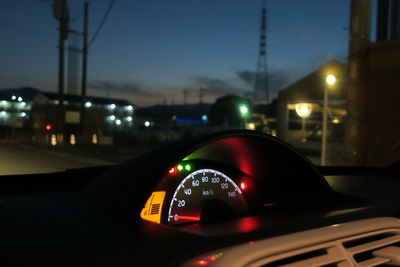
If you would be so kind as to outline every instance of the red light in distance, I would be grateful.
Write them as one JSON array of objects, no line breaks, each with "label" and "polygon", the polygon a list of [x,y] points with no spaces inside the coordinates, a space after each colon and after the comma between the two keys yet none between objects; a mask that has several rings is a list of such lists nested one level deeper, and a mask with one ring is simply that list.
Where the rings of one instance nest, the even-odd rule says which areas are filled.
[{"label": "red light in distance", "polygon": [[45,125],[45,130],[47,131],[51,131],[53,129],[52,125],[48,124]]},{"label": "red light in distance", "polygon": [[169,170],[169,174],[175,174],[177,171],[178,170],[174,167],[173,167]]},{"label": "red light in distance", "polygon": [[239,185],[242,191],[243,189],[243,191],[246,190],[247,190],[248,186],[246,182],[240,182],[240,185]]}]

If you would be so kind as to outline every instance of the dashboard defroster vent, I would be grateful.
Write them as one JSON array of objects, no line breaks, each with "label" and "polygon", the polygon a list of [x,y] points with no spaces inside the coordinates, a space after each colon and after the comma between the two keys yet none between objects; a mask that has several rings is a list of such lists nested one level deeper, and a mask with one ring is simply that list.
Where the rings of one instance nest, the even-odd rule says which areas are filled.
[{"label": "dashboard defroster vent", "polygon": [[[232,266],[230,267],[275,267],[379,267],[400,266],[400,220],[395,218],[373,218],[341,224],[335,224],[329,226],[252,242],[231,247],[213,252],[223,255],[215,261],[210,262],[207,266],[212,267]],[[183,267],[197,266],[194,264],[198,260],[204,259],[204,255],[199,257],[194,261],[189,261],[182,265]]]},{"label": "dashboard defroster vent", "polygon": [[351,267],[342,250],[334,244],[333,245],[319,249],[306,252],[297,251],[293,253],[300,253],[296,255],[290,256],[290,252],[285,255],[280,254],[281,259],[262,265],[264,267],[299,267],[312,266],[335,267]]},{"label": "dashboard defroster vent", "polygon": [[386,231],[384,232],[378,232],[367,234],[362,235],[350,240],[343,242],[343,245],[346,249],[357,265],[361,267],[390,266],[400,266],[400,259],[399,261],[400,253],[400,233],[396,231]]}]

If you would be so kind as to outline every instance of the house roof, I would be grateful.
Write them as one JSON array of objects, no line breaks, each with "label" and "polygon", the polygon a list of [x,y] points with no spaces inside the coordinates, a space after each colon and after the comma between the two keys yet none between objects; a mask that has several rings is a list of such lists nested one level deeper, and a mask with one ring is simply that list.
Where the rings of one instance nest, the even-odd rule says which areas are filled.
[{"label": "house roof", "polygon": [[[102,105],[113,104],[121,106],[124,105],[135,105],[129,101],[120,99],[110,98],[88,96],[87,95],[86,100],[94,104],[100,104]],[[77,95],[65,94],[64,96],[64,100],[71,102],[80,102],[81,100],[81,96]],[[43,92],[44,95],[48,98],[52,100],[57,100],[58,98],[58,94],[53,92]]]},{"label": "house roof", "polygon": [[[23,101],[28,102],[32,101],[38,94],[42,94],[50,100],[58,100],[58,94],[54,92],[43,92],[36,88],[28,87],[22,87],[20,88],[16,88],[0,89],[0,100],[15,101],[18,100],[12,100],[12,96],[22,97]],[[113,104],[121,106],[126,105],[135,105],[129,101],[121,99],[110,98],[87,96],[87,100],[94,104],[100,104],[102,105]],[[81,102],[81,96],[77,95],[65,94],[64,97],[65,100],[71,102]]]},{"label": "house roof", "polygon": [[284,99],[288,101],[293,100],[309,100],[307,101],[313,100],[317,101],[322,99],[325,84],[324,77],[329,73],[334,74],[337,78],[337,83],[334,88],[330,93],[332,99],[345,99],[347,91],[347,75],[346,68],[347,70],[347,65],[338,61],[333,60],[321,66],[312,72],[301,78],[280,91],[278,99]]},{"label": "house roof", "polygon": [[0,90],[0,98],[1,100],[14,101],[18,101],[12,99],[12,96],[20,97],[24,100],[22,101],[28,102],[32,101],[35,96],[41,92],[38,89],[29,87],[23,87],[19,88],[15,88],[5,89]]}]

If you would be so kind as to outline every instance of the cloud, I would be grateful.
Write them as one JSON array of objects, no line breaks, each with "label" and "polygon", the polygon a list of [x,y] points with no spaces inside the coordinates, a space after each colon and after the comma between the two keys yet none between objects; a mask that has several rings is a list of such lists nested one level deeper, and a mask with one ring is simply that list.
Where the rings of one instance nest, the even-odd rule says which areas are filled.
[{"label": "cloud", "polygon": [[[287,85],[290,79],[290,75],[286,72],[282,71],[274,71],[267,74],[268,84],[270,91],[277,91],[283,87],[283,86]],[[248,86],[254,89],[254,85],[256,76],[256,72],[247,70],[241,70],[236,72],[237,77]]]},{"label": "cloud", "polygon": [[125,82],[125,83],[109,81],[99,80],[95,80],[97,81],[93,81],[89,82],[89,86],[91,89],[95,89],[105,91],[109,91],[120,92],[129,93],[133,95],[139,96],[148,97],[160,96],[161,94],[153,91],[148,87],[138,82]]},{"label": "cloud", "polygon": [[248,85],[253,85],[255,80],[255,72],[250,71],[246,70],[241,70],[243,71],[237,71],[236,75],[237,75],[240,80],[244,82]]},{"label": "cloud", "polygon": [[218,95],[231,93],[232,94],[242,94],[246,91],[232,84],[228,81],[223,79],[213,78],[205,76],[191,76],[190,79],[201,86],[203,88],[204,88],[207,93]]}]

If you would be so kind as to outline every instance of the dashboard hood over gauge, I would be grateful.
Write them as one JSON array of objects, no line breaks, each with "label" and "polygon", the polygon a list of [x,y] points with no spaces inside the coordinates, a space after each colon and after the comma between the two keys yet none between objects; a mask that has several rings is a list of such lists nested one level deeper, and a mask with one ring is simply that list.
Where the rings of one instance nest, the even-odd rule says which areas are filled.
[{"label": "dashboard hood over gauge", "polygon": [[257,186],[262,188],[263,194],[276,198],[287,196],[301,195],[319,197],[333,192],[323,177],[309,160],[298,153],[289,145],[274,137],[252,131],[234,130],[197,137],[190,138],[163,146],[116,167],[101,176],[83,190],[83,194],[89,199],[95,202],[97,206],[117,216],[131,220],[139,219],[138,215],[145,204],[146,198],[167,175],[169,170],[181,162],[188,161],[204,160],[217,163],[237,170],[246,175],[253,177],[257,180]]},{"label": "dashboard hood over gauge", "polygon": [[[227,131],[188,139],[166,145],[138,157],[94,176],[92,181],[76,190],[33,194],[11,195],[2,199],[0,218],[0,233],[2,240],[2,262],[10,263],[14,266],[177,266],[199,255],[224,248],[312,229],[380,215],[384,212],[368,201],[332,190],[318,170],[306,159],[287,144],[274,137],[250,131]],[[67,172],[65,185],[80,179],[88,172],[78,170],[78,172]],[[63,177],[52,173],[51,181]]]}]

